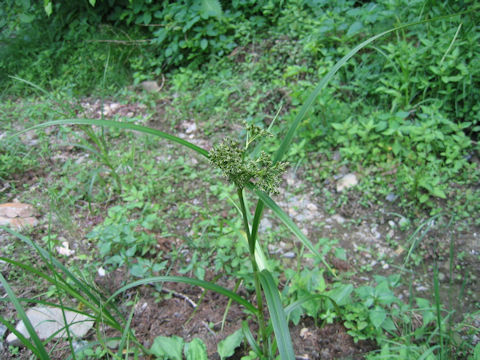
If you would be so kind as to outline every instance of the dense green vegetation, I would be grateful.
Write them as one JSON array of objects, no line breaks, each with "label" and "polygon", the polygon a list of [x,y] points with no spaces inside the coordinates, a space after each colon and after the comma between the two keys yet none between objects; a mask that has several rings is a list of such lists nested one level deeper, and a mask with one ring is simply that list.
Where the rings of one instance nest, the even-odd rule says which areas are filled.
[{"label": "dense green vegetation", "polygon": [[[129,327],[134,304],[109,303],[99,306],[101,296],[88,290],[98,268],[125,271],[127,281],[149,284],[156,275],[155,296],[161,298],[161,282],[185,273],[196,279],[189,283],[207,287],[203,280],[216,281],[223,275],[235,280],[235,292],[241,285],[251,297],[222,293],[247,308],[259,327],[252,335],[246,322],[217,348],[221,359],[230,357],[242,341],[250,346],[241,359],[271,358],[292,356],[285,315],[264,320],[262,306],[286,315],[292,327],[308,316],[319,326],[340,321],[354,341],[373,340],[375,349],[364,356],[369,359],[480,359],[479,298],[472,295],[480,258],[476,250],[456,250],[455,235],[462,231],[474,233],[480,225],[480,28],[479,8],[475,1],[380,0],[375,2],[311,0],[187,0],[183,1],[111,0],[56,1],[2,0],[0,12],[0,204],[16,198],[38,204],[50,217],[47,230],[31,230],[30,238],[50,250],[80,232],[86,241],[77,258],[54,263],[45,250],[35,249],[40,262],[24,267],[19,265],[36,243],[8,231],[9,244],[0,253],[12,273],[2,278],[5,289],[18,287],[29,273],[56,274],[66,282],[44,278],[48,283],[30,283],[42,300],[55,303],[66,294],[80,310],[85,309],[120,334],[121,346],[112,351],[99,338],[77,354],[77,358],[116,358],[130,341],[132,353],[151,352],[160,359],[201,358],[207,352],[203,341],[161,336],[149,347],[139,342]],[[433,280],[430,299],[413,295],[414,279],[386,273],[371,275],[369,283],[359,284],[330,264],[331,259],[346,260],[346,251],[336,246],[335,236],[308,239],[275,202],[277,189],[281,196],[312,194],[321,200],[325,214],[335,214],[345,207],[359,207],[348,226],[356,226],[371,215],[368,210],[399,216],[403,243],[386,236],[388,247],[406,249],[402,263],[390,262],[405,274],[414,274],[421,264]],[[299,261],[293,265],[262,252],[280,242],[293,242]],[[461,314],[441,297],[458,281],[463,293],[474,296]],[[419,246],[431,227],[439,233],[452,231],[450,243]],[[356,174],[360,184],[346,192],[335,191],[334,182],[347,172]],[[271,230],[256,237],[264,203],[277,218]],[[182,238],[182,246],[159,250],[158,238]],[[441,288],[439,263],[448,262],[450,283]],[[298,182],[282,184],[286,164],[280,160],[287,160]],[[41,342],[32,339],[30,350],[40,358],[48,358]],[[14,317],[1,303],[2,323],[12,325]],[[212,175],[212,164],[220,168],[230,184]],[[356,46],[378,34],[399,27],[354,51]],[[156,91],[144,91],[144,81],[157,81]],[[138,135],[121,129],[149,132],[164,139]],[[410,289],[408,302],[398,295],[402,286]],[[42,123],[65,119],[55,125],[77,124],[70,126],[45,127]],[[38,127],[20,135],[10,136],[33,125]],[[196,150],[199,159],[194,161],[188,150]],[[318,96],[310,103],[310,95],[319,89]],[[186,148],[171,147],[170,140]],[[267,193],[252,191],[254,185]]]}]

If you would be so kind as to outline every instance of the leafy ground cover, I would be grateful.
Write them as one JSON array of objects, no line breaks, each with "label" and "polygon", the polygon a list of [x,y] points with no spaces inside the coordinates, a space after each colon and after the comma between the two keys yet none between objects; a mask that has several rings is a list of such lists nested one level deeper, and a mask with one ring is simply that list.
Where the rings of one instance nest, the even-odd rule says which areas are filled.
[{"label": "leafy ground cover", "polygon": [[[342,57],[365,38],[395,25],[392,13],[405,22],[422,18],[423,2],[409,8],[394,3],[360,4],[346,1],[335,4],[289,2],[273,17],[269,17],[269,2],[260,3],[252,29],[242,22],[248,11],[232,15],[224,5],[225,22],[213,22],[213,16],[191,7],[183,19],[174,8],[153,9],[145,5],[135,12],[146,26],[149,14],[175,13],[181,25],[200,11],[191,43],[182,45],[178,32],[168,33],[169,59],[148,57],[142,48],[103,47],[88,23],[83,23],[85,46],[69,43],[76,49],[66,68],[74,74],[44,66],[49,54],[41,50],[36,64],[6,66],[9,73],[25,79],[2,78],[5,88],[1,106],[0,203],[18,200],[36,206],[40,224],[24,234],[36,244],[46,248],[79,279],[107,297],[126,284],[153,276],[189,276],[218,283],[253,302],[257,301],[251,265],[245,262],[249,249],[242,221],[236,220],[237,192],[208,161],[164,140],[107,127],[61,126],[35,129],[11,138],[14,132],[51,120],[79,118],[112,120],[147,126],[176,135],[210,151],[226,137],[246,141],[245,123],[274,133],[260,145],[267,154],[273,153],[317,82]],[[295,238],[270,209],[265,211],[259,231],[262,247],[286,308],[307,296],[318,296],[289,312],[290,333],[297,358],[311,359],[368,358],[432,359],[479,358],[480,300],[475,286],[480,274],[478,103],[478,29],[475,10],[465,15],[403,29],[364,48],[340,70],[303,119],[286,157],[290,164],[279,185],[279,194],[272,197],[312,242],[324,261],[314,257],[302,241]],[[245,321],[255,336],[260,330],[252,315],[223,296],[184,283],[151,283],[125,291],[113,306],[128,322],[131,333],[123,333],[120,324],[108,318],[83,342],[49,342],[50,358],[64,359],[78,346],[77,358],[112,358],[131,351],[133,357],[150,350],[158,358],[181,358],[194,348],[204,349],[210,358],[257,358],[256,349],[241,331]],[[86,305],[68,290],[32,276],[19,263],[37,267],[42,273],[50,272],[49,262],[18,237],[4,231],[0,236],[2,262],[0,270],[19,298],[59,303],[83,311]],[[3,321],[12,325],[16,320],[15,306],[4,297],[0,306]],[[3,345],[3,358],[29,358],[29,350]],[[463,10],[454,5],[436,4],[428,17]],[[140,82],[159,76],[159,91],[143,91]],[[339,192],[339,182],[353,173],[359,184]],[[2,48],[5,62],[19,44],[11,38]],[[9,27],[9,34],[40,25],[24,17],[25,27]],[[75,254],[60,255],[55,248],[66,241]],[[89,68],[77,51],[95,55]],[[254,210],[255,197],[246,194],[246,209]],[[223,36],[226,42],[217,44],[212,39]],[[99,6],[98,24],[105,22]],[[166,348],[179,349],[174,353],[165,354]],[[146,35],[137,29],[130,36]]]}]

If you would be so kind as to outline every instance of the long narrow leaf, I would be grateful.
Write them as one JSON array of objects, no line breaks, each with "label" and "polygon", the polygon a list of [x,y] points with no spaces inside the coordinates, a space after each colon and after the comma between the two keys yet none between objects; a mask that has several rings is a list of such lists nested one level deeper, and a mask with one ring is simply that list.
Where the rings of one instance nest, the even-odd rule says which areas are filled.
[{"label": "long narrow leaf", "polygon": [[262,351],[260,347],[256,341],[252,333],[251,332],[247,321],[243,321],[242,324],[242,328],[243,334],[250,346],[257,355],[261,356],[262,352]]},{"label": "long narrow leaf", "polygon": [[[40,247],[29,239],[15,231],[1,225],[0,228],[8,232],[35,249],[43,258],[48,264],[53,266],[63,272],[63,276],[58,277],[64,282],[61,283],[64,289],[86,305],[91,309],[96,312],[100,311],[102,295],[93,287],[81,281],[56,259],[51,257],[47,251]],[[101,309],[104,321],[108,319],[111,326],[115,328],[119,327],[118,323],[112,315],[106,308]],[[32,268],[34,273],[44,278],[49,282],[53,283],[51,278],[47,275]],[[68,283],[68,279],[72,281],[75,287]],[[15,266],[24,267],[26,266],[19,263]],[[8,258],[3,261],[12,262]],[[117,308],[113,309],[121,315]]]},{"label": "long narrow leaf", "polygon": [[258,312],[257,308],[248,301],[231,291],[225,288],[213,283],[197,279],[190,278],[186,277],[172,276],[160,276],[156,277],[153,277],[142,279],[126,285],[115,292],[107,301],[107,303],[113,300],[115,297],[129,289],[142,285],[155,283],[158,282],[173,282],[184,283],[198,286],[215,292],[226,296],[230,298],[246,308],[246,309],[255,314]]},{"label": "long narrow leaf", "polygon": [[271,320],[272,322],[276,340],[281,359],[284,360],[294,360],[295,358],[293,347],[288,326],[287,320],[279,294],[277,287],[271,274],[267,270],[263,270],[260,274],[260,279],[267,303]]},{"label": "long narrow leaf", "polygon": [[[17,312],[19,317],[23,322],[30,336],[31,342],[33,340],[34,348],[29,347],[35,354],[39,359],[43,359],[48,360],[49,356],[42,342],[39,338],[24,310],[8,283],[0,272],[0,280],[8,296],[15,308]],[[27,347],[30,340],[23,338],[19,338]]]},{"label": "long narrow leaf", "polygon": [[163,132],[159,130],[140,125],[110,120],[88,119],[63,119],[42,123],[16,133],[12,137],[34,129],[60,125],[91,125],[111,127],[120,129],[124,129],[141,132],[142,133],[154,135],[170,141],[175,142],[192,150],[208,158],[208,151],[194,144],[173,135]]},{"label": "long narrow leaf", "polygon": [[284,211],[264,192],[254,188],[255,187],[250,183],[249,188],[254,191],[262,202],[273,211],[273,212],[284,224],[312,253],[316,255],[330,272],[335,275],[334,271],[328,264],[325,260],[306,236],[302,232],[298,227]]}]

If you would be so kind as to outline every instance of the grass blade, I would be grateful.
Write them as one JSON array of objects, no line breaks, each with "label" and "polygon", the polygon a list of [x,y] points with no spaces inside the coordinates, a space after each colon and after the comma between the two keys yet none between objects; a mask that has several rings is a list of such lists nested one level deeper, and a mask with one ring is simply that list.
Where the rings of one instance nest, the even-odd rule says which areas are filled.
[{"label": "grass blade", "polygon": [[243,321],[242,324],[242,328],[243,334],[250,346],[256,354],[260,356],[262,353],[262,351],[260,347],[256,341],[252,333],[251,332],[247,321]]},{"label": "grass blade", "polygon": [[227,289],[216,284],[202,280],[185,277],[173,276],[159,276],[157,277],[153,277],[142,279],[126,285],[116,291],[105,303],[108,303],[121,293],[122,293],[129,289],[142,285],[149,285],[153,283],[160,282],[176,282],[189,284],[201,287],[218,293],[226,296],[230,298],[238,303],[254,314],[258,312],[256,307],[242,297]]},{"label": "grass blade", "polygon": [[9,137],[17,136],[30,130],[52,126],[63,125],[92,125],[110,127],[129,130],[136,131],[146,134],[154,135],[170,141],[175,142],[192,150],[208,158],[208,151],[194,144],[173,135],[155,129],[140,125],[109,120],[89,119],[61,119],[63,120],[58,120],[42,123],[16,133]]},{"label": "grass blade", "polygon": [[273,211],[273,212],[284,224],[312,253],[316,255],[329,271],[335,276],[333,269],[332,269],[321,255],[310,241],[301,231],[298,227],[284,211],[264,192],[254,188],[252,184],[248,187],[255,192],[263,203]]},{"label": "grass blade", "polygon": [[[17,312],[19,317],[23,322],[30,336],[31,340],[24,338],[19,338],[26,346],[30,348],[39,359],[43,359],[48,360],[49,356],[42,342],[39,338],[17,297],[16,297],[8,283],[0,272],[0,280],[8,296],[15,308]],[[34,342],[31,347],[27,345],[32,341]]]},{"label": "grass blade", "polygon": [[276,340],[281,359],[284,360],[294,360],[295,358],[293,347],[288,326],[287,320],[279,294],[278,290],[271,273],[264,269],[260,274],[260,279],[267,303],[271,320],[272,322]]}]

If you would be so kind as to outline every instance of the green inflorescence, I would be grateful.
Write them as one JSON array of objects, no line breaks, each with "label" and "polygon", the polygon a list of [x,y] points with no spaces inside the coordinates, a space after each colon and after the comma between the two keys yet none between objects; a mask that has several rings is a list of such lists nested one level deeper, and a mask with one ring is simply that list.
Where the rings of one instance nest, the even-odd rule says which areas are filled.
[{"label": "green inflorescence", "polygon": [[213,164],[221,169],[225,177],[239,188],[243,189],[247,183],[251,181],[262,190],[269,194],[277,194],[282,174],[286,169],[288,163],[282,162],[273,163],[269,155],[262,151],[257,159],[249,157],[247,151],[250,144],[257,138],[270,135],[268,132],[254,125],[247,125],[247,137],[246,146],[242,147],[241,142],[228,138],[212,148],[209,153],[210,160]]}]

